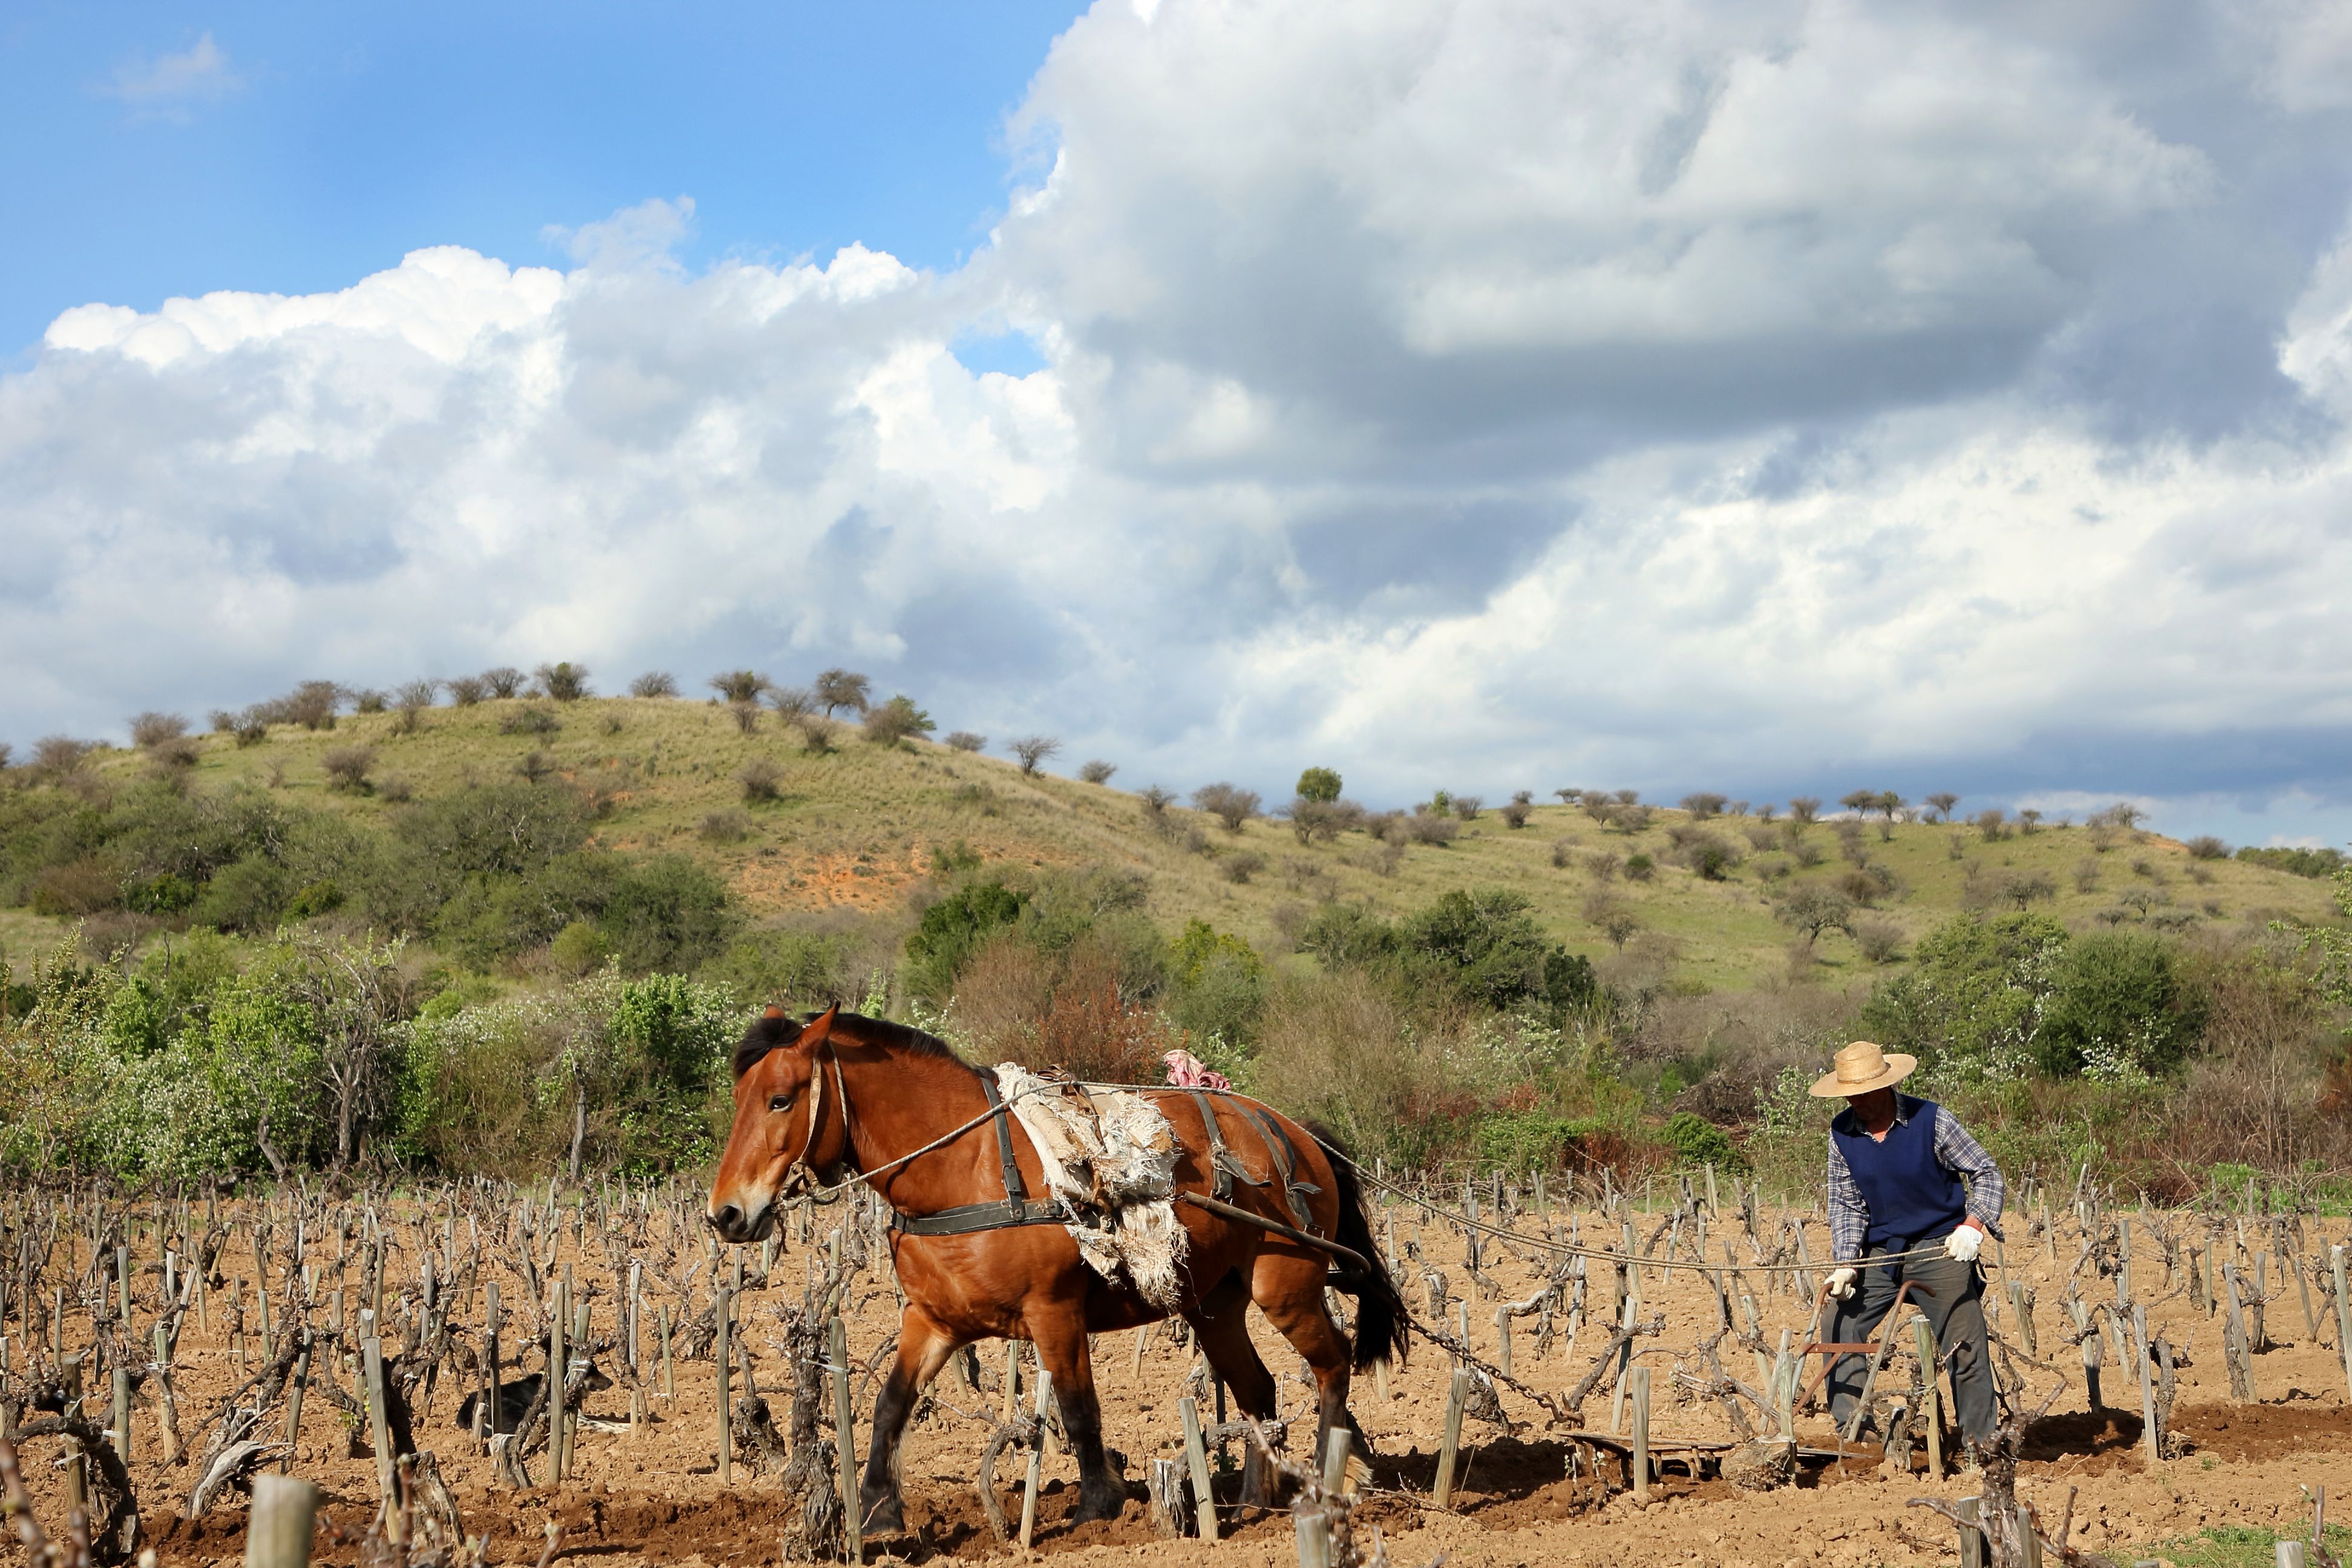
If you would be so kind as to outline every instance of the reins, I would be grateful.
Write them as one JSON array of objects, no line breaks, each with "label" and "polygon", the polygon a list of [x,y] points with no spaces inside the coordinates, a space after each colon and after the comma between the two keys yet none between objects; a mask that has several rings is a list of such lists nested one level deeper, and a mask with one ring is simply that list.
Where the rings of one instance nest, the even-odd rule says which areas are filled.
[{"label": "reins", "polygon": [[[1946,1255],[1939,1244],[1831,1263],[1713,1264],[1635,1257],[1623,1251],[1565,1242],[1548,1237],[1534,1237],[1448,1211],[1375,1173],[1310,1129],[1304,1129],[1329,1158],[1346,1164],[1361,1183],[1393,1195],[1445,1222],[1509,1243],[1559,1256],[1632,1264],[1649,1269],[1675,1269],[1712,1274],[1727,1268],[1744,1272],[1802,1274],[1849,1267],[1860,1269],[1893,1268],[1910,1260]],[[816,1183],[804,1160],[814,1145],[820,1107],[813,1109],[810,1135],[796,1166],[807,1183],[793,1194],[823,1204],[861,1185],[871,1187],[875,1178],[950,1142],[999,1116],[1009,1116],[1013,1103],[1024,1097],[1063,1086],[1056,1080],[1043,1080],[1017,1092],[913,1151],[830,1186]],[[1161,1093],[1188,1092],[1187,1085],[1109,1083],[1088,1080],[1078,1087]],[[849,1144],[849,1101],[837,1055],[827,1041],[842,1109],[845,1144]],[[1171,1195],[1222,1213],[1234,1206],[1202,1201],[1187,1192]],[[1267,1228],[1286,1232],[1291,1228],[1253,1215],[1249,1216]],[[1209,1090],[1237,1095],[1237,1090]]]}]

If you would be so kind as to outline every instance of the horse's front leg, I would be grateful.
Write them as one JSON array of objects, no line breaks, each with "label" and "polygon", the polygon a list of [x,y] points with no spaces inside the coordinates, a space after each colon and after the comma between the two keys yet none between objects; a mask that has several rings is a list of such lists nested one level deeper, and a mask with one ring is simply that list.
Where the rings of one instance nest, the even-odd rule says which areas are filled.
[{"label": "horse's front leg", "polygon": [[1072,1521],[1118,1518],[1127,1500],[1124,1485],[1109,1468],[1103,1441],[1100,1406],[1093,1378],[1088,1341],[1082,1315],[1071,1314],[1046,1325],[1031,1324],[1040,1359],[1050,1377],[1065,1430],[1080,1469],[1080,1499]]},{"label": "horse's front leg", "polygon": [[904,1310],[894,1367],[878,1393],[873,1418],[871,1447],[860,1492],[860,1509],[864,1531],[879,1535],[904,1531],[900,1468],[904,1428],[917,1395],[935,1377],[961,1342],[910,1300]]}]

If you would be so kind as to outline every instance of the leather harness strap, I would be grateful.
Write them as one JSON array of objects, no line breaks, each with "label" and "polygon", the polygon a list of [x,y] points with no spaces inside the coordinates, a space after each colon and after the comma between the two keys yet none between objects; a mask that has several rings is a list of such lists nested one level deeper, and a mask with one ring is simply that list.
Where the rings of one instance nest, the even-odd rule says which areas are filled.
[{"label": "leather harness strap", "polygon": [[992,1071],[982,1069],[980,1076],[998,1143],[1005,1198],[999,1202],[956,1206],[929,1215],[911,1216],[893,1213],[891,1229],[908,1236],[943,1236],[966,1234],[1029,1225],[1070,1223],[1075,1218],[1066,1204],[1053,1196],[1039,1204],[1030,1201],[1018,1166],[1009,1128],[1010,1118]]},{"label": "leather harness strap", "polygon": [[[1296,1179],[1297,1152],[1271,1113],[1229,1090],[1188,1090],[1201,1113],[1208,1138],[1213,1196],[1224,1213],[1235,1180],[1258,1188],[1277,1183],[1299,1231],[1319,1237],[1308,1197],[1321,1194],[1320,1186]],[[929,1237],[963,1235],[1030,1225],[1089,1223],[1057,1196],[1032,1202],[1017,1163],[1009,1127],[1010,1118],[992,1071],[982,1069],[980,1076],[998,1143],[1005,1198],[997,1202],[961,1205],[919,1217],[893,1214],[889,1227],[900,1235]],[[1246,1118],[1255,1123],[1269,1158],[1270,1174],[1265,1179],[1253,1176],[1223,1140],[1208,1094],[1231,1094]]]}]

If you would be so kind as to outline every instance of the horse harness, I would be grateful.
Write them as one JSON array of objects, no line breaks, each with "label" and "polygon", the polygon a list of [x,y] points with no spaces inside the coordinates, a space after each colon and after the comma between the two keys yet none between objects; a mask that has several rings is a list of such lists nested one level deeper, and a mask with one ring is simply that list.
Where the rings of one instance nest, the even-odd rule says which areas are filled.
[{"label": "horse harness", "polygon": [[[1297,1226],[1311,1239],[1319,1237],[1307,1200],[1322,1189],[1297,1178],[1297,1151],[1272,1114],[1229,1090],[1188,1089],[1202,1118],[1208,1141],[1213,1195],[1222,1209],[1228,1208],[1234,1181],[1263,1188],[1278,1180]],[[1061,1197],[1031,1198],[1017,1163],[1009,1128],[1010,1116],[992,1072],[982,1070],[980,1075],[998,1146],[1005,1197],[1000,1201],[955,1206],[929,1215],[912,1216],[893,1213],[889,1228],[901,1235],[921,1237],[955,1236],[1042,1224],[1102,1226],[1103,1216],[1076,1209]],[[1255,1122],[1269,1159],[1270,1175],[1263,1179],[1251,1175],[1223,1139],[1209,1096],[1212,1092],[1232,1096],[1244,1117]]]}]

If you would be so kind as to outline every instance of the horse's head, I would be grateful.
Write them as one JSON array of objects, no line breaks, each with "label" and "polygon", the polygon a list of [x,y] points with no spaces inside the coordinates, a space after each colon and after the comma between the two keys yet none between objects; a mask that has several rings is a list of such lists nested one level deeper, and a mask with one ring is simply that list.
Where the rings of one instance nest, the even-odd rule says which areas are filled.
[{"label": "horse's head", "polygon": [[845,1107],[841,1104],[840,1073],[829,1043],[838,1007],[800,1026],[772,1005],[749,1030],[734,1055],[734,1120],[709,1202],[707,1218],[723,1239],[739,1244],[762,1239],[772,1230],[779,1195],[787,1195],[787,1183],[837,1170],[848,1155]]}]

